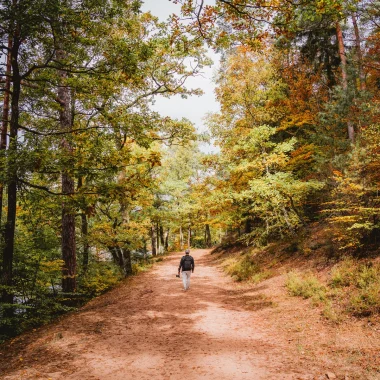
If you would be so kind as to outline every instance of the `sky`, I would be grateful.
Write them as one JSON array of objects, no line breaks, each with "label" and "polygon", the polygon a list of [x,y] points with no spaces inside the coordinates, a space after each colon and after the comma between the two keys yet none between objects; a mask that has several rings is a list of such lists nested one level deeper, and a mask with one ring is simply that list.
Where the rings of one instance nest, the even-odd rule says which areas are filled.
[{"label": "sky", "polygon": [[[203,132],[207,130],[203,118],[210,112],[218,112],[219,106],[215,99],[214,92],[215,87],[212,81],[212,78],[218,67],[219,60],[219,56],[212,51],[210,49],[208,55],[214,62],[213,67],[204,67],[202,76],[189,78],[185,85],[189,88],[201,88],[205,94],[201,96],[191,96],[184,100],[179,96],[175,96],[168,98],[157,97],[155,102],[154,109],[162,115],[180,119],[184,117],[193,122],[199,132]],[[180,5],[174,4],[168,0],[144,0],[142,11],[150,11],[153,15],[158,17],[161,21],[165,21],[171,13],[175,13],[179,14],[180,10]],[[212,3],[211,0],[207,3]]]}]

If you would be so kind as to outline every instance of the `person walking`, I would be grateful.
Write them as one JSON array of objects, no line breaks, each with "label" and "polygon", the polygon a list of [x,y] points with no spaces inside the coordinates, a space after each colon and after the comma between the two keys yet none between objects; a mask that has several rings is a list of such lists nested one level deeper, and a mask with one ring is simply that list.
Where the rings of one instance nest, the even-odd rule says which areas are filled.
[{"label": "person walking", "polygon": [[182,279],[185,292],[189,289],[190,285],[190,277],[192,272],[193,274],[195,265],[194,260],[192,256],[190,256],[190,250],[186,248],[185,252],[185,256],[182,257],[179,266],[178,270],[178,274],[179,276],[182,269]]}]

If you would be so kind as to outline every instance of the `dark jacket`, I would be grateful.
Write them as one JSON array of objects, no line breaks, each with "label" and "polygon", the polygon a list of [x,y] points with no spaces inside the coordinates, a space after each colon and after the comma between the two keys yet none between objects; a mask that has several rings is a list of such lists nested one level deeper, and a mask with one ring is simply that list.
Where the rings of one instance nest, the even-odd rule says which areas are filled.
[{"label": "dark jacket", "polygon": [[181,259],[179,267],[179,272],[182,268],[182,272],[184,269],[185,260],[188,261],[190,261],[191,267],[191,269],[186,269],[184,270],[189,270],[194,271],[194,268],[195,266],[193,257],[189,255],[186,255],[181,258]]}]

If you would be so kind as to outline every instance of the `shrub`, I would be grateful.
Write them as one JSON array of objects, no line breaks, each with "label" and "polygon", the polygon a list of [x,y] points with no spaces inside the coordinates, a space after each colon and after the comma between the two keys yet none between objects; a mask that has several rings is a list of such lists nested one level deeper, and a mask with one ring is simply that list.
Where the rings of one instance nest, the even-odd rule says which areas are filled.
[{"label": "shrub", "polygon": [[363,288],[359,288],[355,293],[350,299],[350,311],[354,314],[366,316],[376,313],[380,312],[380,280],[371,284]]},{"label": "shrub", "polygon": [[349,287],[346,292],[351,294],[346,302],[346,307],[349,312],[358,315],[368,315],[380,312],[380,264],[364,263],[358,263],[351,259],[347,259],[341,263],[332,271],[331,284],[333,287],[338,288]]},{"label": "shrub", "polygon": [[298,296],[302,297],[306,299],[311,297],[315,301],[324,301],[326,298],[326,288],[322,285],[320,283],[318,279],[312,275],[309,275],[305,278],[301,278],[295,272],[290,272],[287,279],[286,284],[287,289],[289,294],[293,296]]},{"label": "shrub", "polygon": [[95,296],[99,295],[112,288],[121,280],[122,276],[119,269],[112,263],[106,262],[93,262],[88,271],[85,276],[84,276],[80,285],[80,290],[90,296]]},{"label": "shrub", "polygon": [[248,255],[246,255],[239,258],[231,258],[225,262],[225,271],[230,275],[237,281],[242,281],[251,279],[255,275],[260,274],[260,267],[254,261],[252,257]]},{"label": "shrub", "polygon": [[346,259],[337,266],[332,270],[330,285],[334,287],[346,287],[351,285],[354,281],[354,273],[356,268],[353,259]]}]

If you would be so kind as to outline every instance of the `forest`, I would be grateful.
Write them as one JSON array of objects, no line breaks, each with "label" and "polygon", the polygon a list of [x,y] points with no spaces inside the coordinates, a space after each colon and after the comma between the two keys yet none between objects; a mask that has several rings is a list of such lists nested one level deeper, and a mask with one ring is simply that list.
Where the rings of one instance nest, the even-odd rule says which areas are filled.
[{"label": "forest", "polygon": [[[200,0],[173,0],[182,11],[163,22],[141,8],[141,0],[2,0],[0,4],[0,98],[1,106],[0,169],[0,341],[47,322],[117,285],[123,278],[138,273],[161,259],[166,252],[194,248],[243,246],[263,250],[276,244],[296,245],[303,239],[323,240],[326,254],[343,263],[334,278],[335,286],[349,286],[353,294],[349,307],[356,316],[380,314],[380,264],[378,260],[380,237],[380,3],[374,0],[216,0],[213,4]],[[221,65],[215,76],[216,96],[221,111],[206,116],[207,133],[198,134],[191,120],[170,118],[155,111],[152,103],[159,97],[198,96],[202,90],[187,88],[187,79],[201,74],[204,68],[212,64],[206,49],[221,53]],[[239,280],[247,279],[257,272],[249,254],[230,264],[227,270]],[[305,280],[290,276],[288,287],[295,295],[305,296]],[[205,153],[200,146],[207,141],[216,148]]]}]

